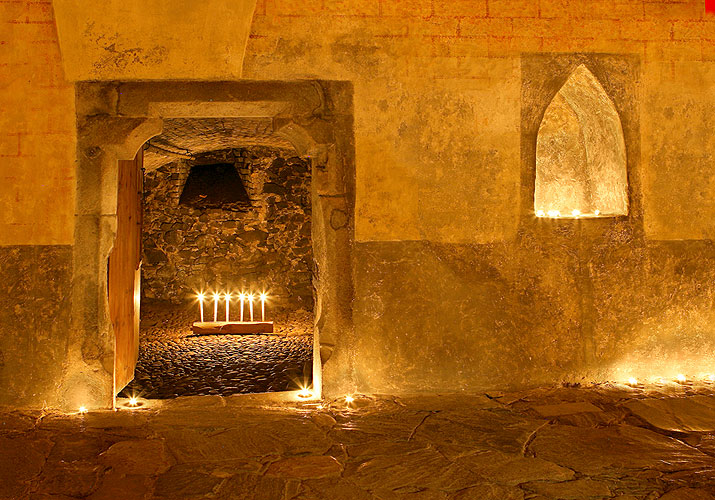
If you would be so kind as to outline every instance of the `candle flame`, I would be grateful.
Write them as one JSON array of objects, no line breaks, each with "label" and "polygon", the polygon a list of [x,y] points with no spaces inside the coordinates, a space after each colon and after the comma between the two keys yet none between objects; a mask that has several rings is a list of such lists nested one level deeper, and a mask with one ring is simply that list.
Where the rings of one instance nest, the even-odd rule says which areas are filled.
[{"label": "candle flame", "polygon": [[580,216],[581,212],[579,211],[581,210],[576,209],[572,210],[572,216],[576,217]]},{"label": "candle flame", "polygon": [[84,406],[80,406],[78,410],[78,411],[80,414],[84,414],[88,412],[88,409]]},{"label": "candle flame", "polygon": [[213,298],[214,300],[218,300],[220,296],[221,295],[217,292],[214,292],[213,294]]},{"label": "candle flame", "polygon": [[536,212],[536,216],[539,217],[544,217],[545,215],[545,214],[544,210],[537,210]]},{"label": "candle flame", "polygon": [[346,395],[345,398],[346,403],[350,404],[351,403],[354,401],[354,397],[351,395]]},{"label": "candle flame", "polygon": [[248,293],[247,292],[246,297],[249,302],[253,302],[254,298],[254,294],[252,293]]},{"label": "candle flame", "polygon": [[134,396],[131,396],[129,399],[129,405],[133,407],[138,405],[138,398]]},{"label": "candle flame", "polygon": [[594,212],[594,213],[597,217],[600,213],[600,212],[597,208]]},{"label": "candle flame", "polygon": [[205,294],[202,292],[197,294],[197,297],[199,301],[203,302],[204,298],[205,298]]},{"label": "candle flame", "polygon": [[267,297],[268,296],[266,292],[261,292],[260,295],[260,300],[262,301],[266,301]]},{"label": "candle flame", "polygon": [[557,210],[549,210],[547,213],[549,217],[560,217],[561,213]]},{"label": "candle flame", "polygon": [[637,378],[631,377],[629,378],[628,379],[628,385],[631,386],[637,386],[638,384]]},{"label": "candle flame", "polygon": [[686,382],[687,379],[685,375],[681,374],[677,374],[676,376],[676,380],[681,383]]}]

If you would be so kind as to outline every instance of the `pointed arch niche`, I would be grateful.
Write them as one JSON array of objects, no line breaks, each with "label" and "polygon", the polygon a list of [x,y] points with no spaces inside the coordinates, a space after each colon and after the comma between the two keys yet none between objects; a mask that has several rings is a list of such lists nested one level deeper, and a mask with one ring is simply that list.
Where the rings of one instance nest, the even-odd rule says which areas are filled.
[{"label": "pointed arch niche", "polygon": [[615,106],[597,79],[582,63],[573,72],[548,106],[538,129],[536,152],[536,173],[534,199],[534,210],[538,217],[578,218],[585,217],[609,217],[628,214],[628,194],[625,144],[621,122]]}]

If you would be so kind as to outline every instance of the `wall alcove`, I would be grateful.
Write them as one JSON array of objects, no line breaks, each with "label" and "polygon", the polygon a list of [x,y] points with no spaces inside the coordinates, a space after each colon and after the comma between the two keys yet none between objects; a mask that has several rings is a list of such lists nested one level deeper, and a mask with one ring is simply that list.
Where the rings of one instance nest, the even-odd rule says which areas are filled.
[{"label": "wall alcove", "polygon": [[534,197],[534,211],[538,217],[609,217],[628,214],[628,194],[625,144],[621,122],[614,104],[597,79],[582,63],[574,71],[556,94],[546,110],[538,130],[536,150],[536,175]]}]

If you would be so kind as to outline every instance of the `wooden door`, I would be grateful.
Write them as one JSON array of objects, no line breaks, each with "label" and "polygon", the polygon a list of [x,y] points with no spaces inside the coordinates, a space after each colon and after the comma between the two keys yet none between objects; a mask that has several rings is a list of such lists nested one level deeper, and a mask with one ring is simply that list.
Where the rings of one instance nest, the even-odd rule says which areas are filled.
[{"label": "wooden door", "polygon": [[133,160],[119,161],[117,209],[117,232],[114,247],[109,257],[108,270],[108,293],[110,314],[115,336],[115,371],[114,376],[115,394],[122,390],[133,378],[138,356],[139,338],[140,294],[141,242],[143,174],[143,153],[141,149]]}]

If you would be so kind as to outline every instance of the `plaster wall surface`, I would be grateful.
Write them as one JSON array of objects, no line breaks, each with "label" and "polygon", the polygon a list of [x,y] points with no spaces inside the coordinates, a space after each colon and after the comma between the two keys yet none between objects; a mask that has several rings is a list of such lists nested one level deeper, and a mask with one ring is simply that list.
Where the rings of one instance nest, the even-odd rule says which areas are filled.
[{"label": "plaster wall surface", "polygon": [[[357,197],[356,240],[361,241],[424,240],[452,243],[482,243],[514,239],[520,209],[515,201],[519,185],[520,54],[526,52],[560,53],[577,52],[631,54],[639,56],[642,66],[639,83],[643,93],[642,118],[644,135],[654,130],[643,146],[643,171],[651,181],[644,187],[646,196],[668,201],[645,204],[648,236],[655,239],[712,239],[715,226],[712,216],[712,157],[707,148],[710,137],[697,119],[670,134],[660,126],[662,112],[672,117],[664,123],[684,123],[686,113],[712,117],[715,15],[706,13],[702,1],[668,2],[598,0],[565,2],[558,0],[525,3],[502,1],[426,1],[394,2],[367,0],[342,3],[298,3],[267,0],[258,2],[243,69],[245,78],[309,78],[318,75],[355,82]],[[689,163],[687,176],[678,176],[660,152],[681,158],[692,154],[698,161]],[[709,197],[710,203],[693,204],[689,194],[693,185],[701,186],[699,200]],[[684,113],[663,111],[679,102]]]},{"label": "plaster wall surface", "polygon": [[[715,174],[711,125],[715,117],[715,18],[700,1],[595,0],[520,2],[497,0],[374,0],[326,1],[260,0],[256,3],[241,78],[267,80],[321,79],[350,81],[353,87],[356,181],[354,322],[357,336],[325,376],[335,381],[334,390],[467,389],[608,376],[623,364],[634,363],[662,371],[686,365],[698,370],[713,364],[705,354],[713,343],[713,238],[715,234]],[[630,196],[639,207],[636,213],[605,227],[546,226],[549,244],[531,245],[541,229],[527,228],[529,208],[523,130],[523,89],[539,84],[539,73],[524,81],[523,54],[626,54],[639,62],[632,78],[636,123],[628,142]],[[0,70],[0,171],[7,182],[0,183],[0,246],[73,245],[75,135],[73,93],[62,70],[51,5],[41,1],[0,2],[0,53],[6,56]],[[176,78],[186,67],[172,64],[173,53],[159,71],[150,60],[120,71],[109,66],[98,69],[101,79]],[[218,77],[199,63],[190,77],[200,80]],[[39,334],[26,332],[28,345],[41,346]],[[134,13],[142,11],[139,2],[125,4]],[[19,263],[7,275],[22,276]],[[45,300],[62,303],[61,292]],[[59,342],[70,334],[58,328]],[[608,87],[608,73],[600,81]]]}]

